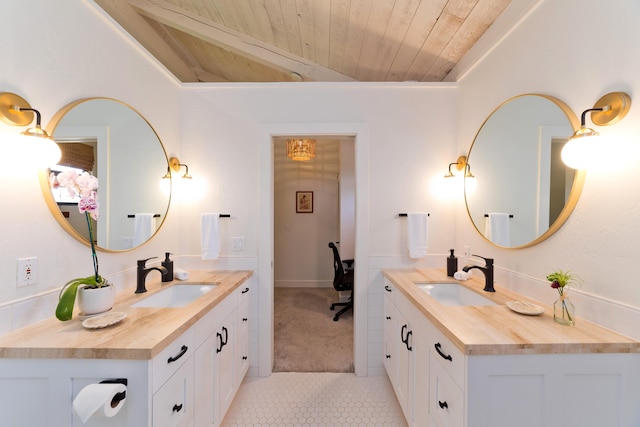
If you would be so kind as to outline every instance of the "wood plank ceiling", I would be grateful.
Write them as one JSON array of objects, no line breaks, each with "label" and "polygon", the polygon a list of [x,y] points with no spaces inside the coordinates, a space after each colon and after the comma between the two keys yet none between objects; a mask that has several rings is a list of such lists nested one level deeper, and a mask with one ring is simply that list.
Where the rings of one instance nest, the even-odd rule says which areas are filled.
[{"label": "wood plank ceiling", "polygon": [[299,81],[410,81],[433,82],[442,81],[454,66],[505,9],[512,0],[93,0],[182,82],[276,82]]}]

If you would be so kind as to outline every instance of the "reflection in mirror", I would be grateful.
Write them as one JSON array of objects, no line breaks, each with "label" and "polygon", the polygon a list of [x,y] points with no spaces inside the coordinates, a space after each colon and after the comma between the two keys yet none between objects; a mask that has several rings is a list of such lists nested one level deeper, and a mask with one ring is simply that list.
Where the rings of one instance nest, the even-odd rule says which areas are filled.
[{"label": "reflection in mirror", "polygon": [[571,213],[581,193],[585,172],[567,168],[560,158],[561,148],[579,125],[577,117],[565,104],[555,98],[543,95],[527,94],[510,99],[497,108],[486,120],[478,132],[469,152],[468,161],[472,164],[477,186],[474,192],[465,191],[465,198],[470,219],[477,230],[488,240],[498,246],[513,248],[527,247],[543,241],[555,232],[566,220]]},{"label": "reflection in mirror", "polygon": [[[131,107],[119,101],[106,98],[94,98],[77,101],[63,108],[52,120],[48,129],[61,148],[63,155],[58,165],[52,165],[49,170],[55,174],[68,168],[73,168],[78,171],[87,171],[99,179],[98,193],[100,206],[100,216],[94,227],[97,247],[102,250],[119,251],[131,249],[146,242],[161,226],[169,207],[170,194],[161,190],[159,183],[168,166],[167,155],[156,133],[145,119]],[[50,210],[62,226],[75,238],[88,244],[88,233],[84,215],[79,213],[76,200],[68,196],[65,189],[53,189],[49,186],[48,170],[41,173],[42,190]],[[148,213],[153,213],[151,223],[143,224],[149,217]]]}]

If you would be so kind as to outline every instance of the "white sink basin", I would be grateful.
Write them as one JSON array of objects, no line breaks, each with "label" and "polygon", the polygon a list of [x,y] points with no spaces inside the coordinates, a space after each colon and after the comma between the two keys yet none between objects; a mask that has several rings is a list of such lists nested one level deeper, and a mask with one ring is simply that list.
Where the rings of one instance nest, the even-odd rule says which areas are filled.
[{"label": "white sink basin", "polygon": [[435,299],[441,304],[451,306],[469,306],[492,305],[497,305],[496,303],[465,287],[459,284],[453,283],[423,283],[421,284],[417,284],[419,288]]},{"label": "white sink basin", "polygon": [[133,307],[174,308],[183,307],[215,288],[216,284],[188,283],[171,286],[152,295],[130,306]]}]

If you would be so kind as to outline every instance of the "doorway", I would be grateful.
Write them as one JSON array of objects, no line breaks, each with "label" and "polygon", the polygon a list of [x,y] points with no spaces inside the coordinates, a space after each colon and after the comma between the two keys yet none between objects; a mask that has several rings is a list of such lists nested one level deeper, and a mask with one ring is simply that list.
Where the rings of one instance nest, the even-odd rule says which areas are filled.
[{"label": "doorway", "polygon": [[[335,324],[330,305],[351,296],[347,293],[339,296],[333,285],[333,251],[328,247],[329,242],[340,242],[338,246],[343,259],[353,259],[355,246],[354,143],[354,136],[319,136],[297,135],[293,137],[273,137],[274,184],[274,372],[354,372],[353,311],[346,311]],[[306,161],[295,161],[287,156],[287,140],[304,138],[314,142],[314,157]]]},{"label": "doorway", "polygon": [[277,136],[298,135],[345,135],[354,137],[355,190],[355,240],[354,257],[355,261],[354,314],[354,359],[355,375],[366,376],[368,359],[367,348],[368,341],[367,324],[368,309],[367,304],[367,291],[368,253],[369,239],[368,235],[369,221],[367,213],[369,201],[369,181],[368,170],[369,148],[369,131],[366,123],[342,123],[279,123],[262,125],[260,131],[260,169],[260,205],[263,209],[260,218],[259,228],[260,232],[258,268],[260,304],[258,316],[258,375],[263,377],[271,374],[273,366],[273,323],[274,279],[273,273],[274,261],[274,202],[273,198],[274,184],[273,171],[274,165],[273,138]]}]

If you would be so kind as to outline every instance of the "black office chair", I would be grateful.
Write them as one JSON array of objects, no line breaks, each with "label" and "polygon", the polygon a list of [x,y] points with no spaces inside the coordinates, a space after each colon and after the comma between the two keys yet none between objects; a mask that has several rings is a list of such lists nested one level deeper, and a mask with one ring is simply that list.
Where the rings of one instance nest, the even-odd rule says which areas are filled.
[{"label": "black office chair", "polygon": [[334,317],[333,320],[337,321],[342,314],[353,308],[353,292],[354,280],[353,259],[341,260],[338,250],[334,243],[330,242],[328,245],[333,251],[334,276],[333,283],[334,289],[339,292],[346,291],[352,291],[347,302],[338,302],[334,303],[330,306],[330,310],[334,310],[336,306],[344,306]]}]

